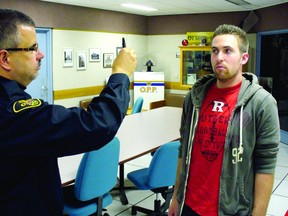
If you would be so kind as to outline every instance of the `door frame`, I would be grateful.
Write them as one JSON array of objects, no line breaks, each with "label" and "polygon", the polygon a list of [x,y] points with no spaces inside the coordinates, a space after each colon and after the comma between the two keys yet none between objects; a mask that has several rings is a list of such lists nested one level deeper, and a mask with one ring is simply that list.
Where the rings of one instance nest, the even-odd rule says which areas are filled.
[{"label": "door frame", "polygon": [[[269,31],[261,32],[257,33],[257,37],[256,54],[256,74],[259,78],[261,74],[260,70],[261,66],[261,48],[262,36],[272,35],[277,34],[286,34],[288,33],[288,29],[282,29],[284,30],[279,30]],[[280,128],[281,138],[281,142],[288,144],[288,131],[284,131],[286,130]]]},{"label": "door frame", "polygon": [[47,96],[47,101],[49,104],[53,104],[54,103],[53,98],[53,83],[52,62],[52,29],[50,28],[43,28],[37,27],[36,30],[36,34],[39,33],[45,34],[46,36],[45,44],[39,44],[39,46],[41,51],[41,46],[45,46],[46,47],[46,51],[44,59],[42,59],[42,61],[46,61],[46,64],[47,68],[45,68],[46,74],[46,78]]},{"label": "door frame", "polygon": [[261,66],[260,68],[261,62],[261,44],[262,36],[269,35],[277,34],[281,34],[288,33],[288,29],[282,29],[284,30],[279,30],[269,31],[261,32],[257,33],[257,37],[256,50],[256,74],[259,78],[260,76],[260,70]]}]

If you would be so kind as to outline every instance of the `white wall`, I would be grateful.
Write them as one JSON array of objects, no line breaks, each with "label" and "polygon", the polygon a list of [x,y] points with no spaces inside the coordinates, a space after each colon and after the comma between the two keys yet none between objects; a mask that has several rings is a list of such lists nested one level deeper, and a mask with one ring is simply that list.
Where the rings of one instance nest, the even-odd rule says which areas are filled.
[{"label": "white wall", "polygon": [[165,81],[176,82],[180,82],[180,59],[176,57],[176,53],[180,51],[179,46],[181,46],[181,44],[182,40],[186,38],[186,35],[161,35],[157,36],[148,36],[148,56],[154,64],[153,71],[163,71],[165,74]]},{"label": "white wall", "polygon": [[[121,47],[122,37],[125,37],[127,46],[134,48],[139,57],[139,61],[141,61],[141,57],[147,53],[147,39],[145,36],[129,35],[106,33],[63,30],[53,30],[53,87],[54,91],[68,89],[80,88],[92,86],[103,85],[106,79],[111,73],[111,68],[103,68],[103,53],[114,53],[114,59],[116,56],[116,47]],[[80,52],[79,51],[87,53],[87,66],[86,70],[76,71],[76,52]],[[74,57],[73,56],[74,63],[73,67],[63,67],[63,48],[72,48]],[[101,62],[89,62],[89,48],[101,48]]]},{"label": "white wall", "polygon": [[[185,35],[181,36],[177,35],[153,36],[121,34],[96,32],[54,29],[53,32],[53,91],[88,87],[92,86],[103,85],[106,79],[111,73],[111,68],[103,68],[103,53],[114,53],[114,57],[116,57],[116,47],[121,47],[122,37],[125,37],[127,47],[135,49],[138,61],[136,71],[146,71],[147,67],[145,65],[148,60],[152,60],[156,66],[152,68],[155,71],[165,71],[165,80],[179,82],[179,70],[180,64],[179,59],[176,58],[176,52],[180,52],[178,46],[181,45],[181,41],[185,38]],[[87,53],[87,63],[86,70],[76,71],[76,52],[80,52],[79,51]],[[73,48],[73,59],[74,62],[73,67],[63,67],[63,48]],[[63,105],[67,107],[78,106],[80,100],[88,97],[81,97],[54,101],[55,104]],[[101,48],[101,62],[89,62],[89,48]],[[133,97],[133,92],[131,92],[131,100]],[[133,76],[129,79],[133,82]]]},{"label": "white wall", "polygon": [[[103,68],[103,53],[114,53],[114,59],[116,56],[116,47],[122,47],[122,37],[125,37],[127,47],[130,47],[134,49],[138,57],[138,63],[137,70],[141,71],[141,70],[145,69],[144,62],[146,62],[147,46],[147,37],[140,35],[119,34],[83,31],[61,30],[53,30],[53,91],[97,86],[105,84],[106,78],[110,76],[111,72],[111,68]],[[76,71],[76,51],[87,52],[87,65],[86,70]],[[63,48],[73,48],[73,59],[74,62],[73,67],[63,67]],[[54,104],[62,105],[67,107],[78,106],[81,99],[89,98],[93,96],[89,96],[85,97],[59,100],[54,101]],[[89,48],[101,48],[101,62],[89,62]],[[133,82],[133,76],[129,79]],[[130,98],[134,98],[132,94]]]}]

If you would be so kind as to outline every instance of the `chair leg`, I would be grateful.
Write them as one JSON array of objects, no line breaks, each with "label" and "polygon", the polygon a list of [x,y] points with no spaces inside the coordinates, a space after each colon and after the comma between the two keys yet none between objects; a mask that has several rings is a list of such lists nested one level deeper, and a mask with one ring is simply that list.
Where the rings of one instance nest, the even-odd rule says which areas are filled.
[{"label": "chair leg", "polygon": [[131,211],[131,215],[133,215],[133,216],[137,214],[137,211],[135,207],[133,206],[132,205]]},{"label": "chair leg", "polygon": [[[104,214],[101,215],[103,216],[111,216],[106,212]],[[102,214],[104,210],[105,211],[106,211],[108,210],[103,208],[102,210]]]},{"label": "chair leg", "polygon": [[97,209],[96,216],[102,216],[102,212],[103,202],[103,196],[99,197],[97,199]]},{"label": "chair leg", "polygon": [[138,214],[137,213],[137,211],[144,213],[148,215],[149,215],[154,212],[153,211],[153,210],[148,209],[138,206],[132,206],[131,210],[131,214],[134,215]]},{"label": "chair leg", "polygon": [[174,188],[172,187],[173,188],[169,188],[166,193],[165,201],[161,207],[161,212],[167,212],[165,211],[169,208],[170,204],[173,194],[173,192]]},{"label": "chair leg", "polygon": [[158,199],[158,195],[160,194],[156,193],[156,198],[154,201],[154,210],[147,209],[136,205],[132,206],[131,210],[131,214],[133,215],[137,215],[137,211],[144,213],[150,216],[163,216],[167,215],[166,210],[169,208],[171,199],[172,199],[173,193],[173,188],[174,187],[170,188],[165,192],[165,201],[162,206],[161,203],[161,201],[162,200]]},{"label": "chair leg", "polygon": [[158,199],[158,195],[155,201],[154,199],[154,209],[155,213],[160,213],[161,211],[161,200]]}]

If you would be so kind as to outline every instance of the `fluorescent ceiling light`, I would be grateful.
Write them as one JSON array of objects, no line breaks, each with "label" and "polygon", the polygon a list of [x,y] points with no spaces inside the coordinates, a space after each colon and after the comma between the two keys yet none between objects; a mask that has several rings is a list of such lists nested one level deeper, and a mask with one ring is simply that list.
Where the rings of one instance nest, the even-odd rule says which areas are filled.
[{"label": "fluorescent ceiling light", "polygon": [[153,8],[145,6],[135,4],[127,3],[123,3],[125,4],[120,4],[122,5],[120,6],[127,7],[140,10],[151,11],[157,11],[158,9]]},{"label": "fluorescent ceiling light", "polygon": [[238,6],[247,5],[252,5],[250,3],[245,1],[246,0],[225,0],[233,4],[240,5]]}]

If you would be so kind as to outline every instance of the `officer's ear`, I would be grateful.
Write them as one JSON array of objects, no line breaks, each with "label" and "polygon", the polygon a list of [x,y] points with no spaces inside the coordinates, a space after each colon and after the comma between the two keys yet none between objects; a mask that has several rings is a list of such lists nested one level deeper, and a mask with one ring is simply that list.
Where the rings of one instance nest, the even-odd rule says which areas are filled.
[{"label": "officer's ear", "polygon": [[4,50],[0,50],[0,67],[7,71],[10,71],[11,67],[10,69],[9,59],[9,55],[8,51]]}]

